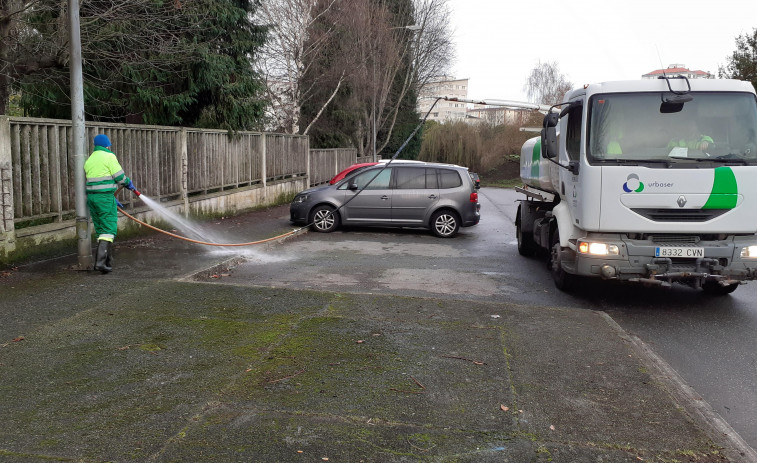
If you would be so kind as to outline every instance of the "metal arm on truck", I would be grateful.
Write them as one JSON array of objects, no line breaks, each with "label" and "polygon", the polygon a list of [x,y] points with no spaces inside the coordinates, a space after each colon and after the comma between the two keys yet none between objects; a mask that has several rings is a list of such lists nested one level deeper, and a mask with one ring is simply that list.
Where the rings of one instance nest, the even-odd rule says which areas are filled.
[{"label": "metal arm on truck", "polygon": [[494,106],[517,109],[529,109],[538,111],[544,113],[548,113],[556,105],[549,105],[515,101],[507,100],[479,100],[463,99],[455,97],[441,97],[444,101],[476,104]]}]

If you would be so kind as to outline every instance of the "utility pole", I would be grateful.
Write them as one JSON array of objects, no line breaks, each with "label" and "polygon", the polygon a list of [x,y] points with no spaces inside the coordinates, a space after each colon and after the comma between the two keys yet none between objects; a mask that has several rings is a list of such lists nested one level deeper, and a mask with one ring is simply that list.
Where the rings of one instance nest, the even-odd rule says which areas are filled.
[{"label": "utility pole", "polygon": [[377,162],[376,143],[376,94],[377,90],[376,81],[376,73],[375,69],[376,65],[374,56],[373,60],[373,76],[372,83],[373,81],[372,98],[372,146],[373,162]]},{"label": "utility pole", "polygon": [[92,253],[88,210],[86,202],[84,163],[86,156],[86,151],[83,85],[79,0],[68,0],[70,44],[70,88],[72,131],[71,138],[71,152],[74,158],[74,165],[76,224],[76,231],[78,242],[78,270],[90,270],[94,265]]}]

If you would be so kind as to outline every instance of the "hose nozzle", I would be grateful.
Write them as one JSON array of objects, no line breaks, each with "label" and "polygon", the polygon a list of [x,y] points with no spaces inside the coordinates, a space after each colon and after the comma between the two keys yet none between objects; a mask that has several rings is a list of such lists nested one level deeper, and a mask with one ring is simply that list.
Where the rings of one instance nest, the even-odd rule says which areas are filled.
[{"label": "hose nozzle", "polygon": [[141,194],[138,190],[134,189],[133,192],[135,193],[137,197],[141,196]]}]

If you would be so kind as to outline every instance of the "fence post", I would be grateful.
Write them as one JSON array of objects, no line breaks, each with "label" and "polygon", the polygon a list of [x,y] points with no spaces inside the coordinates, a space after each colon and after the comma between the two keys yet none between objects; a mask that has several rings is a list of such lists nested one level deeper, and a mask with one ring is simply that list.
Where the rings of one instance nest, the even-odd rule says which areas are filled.
[{"label": "fence post", "polygon": [[0,116],[0,257],[7,255],[15,250],[14,208],[13,203],[12,165],[10,123],[8,116]]},{"label": "fence post", "polygon": [[261,164],[261,171],[262,185],[264,189],[263,191],[265,192],[267,181],[267,169],[266,162],[267,154],[266,149],[267,151],[266,133],[261,133],[261,136],[259,138],[260,142]]},{"label": "fence post", "polygon": [[308,188],[310,187],[311,171],[311,167],[310,144],[309,134],[306,138],[306,180],[305,187]]},{"label": "fence post", "polygon": [[179,150],[180,188],[180,192],[184,205],[184,215],[187,219],[189,215],[188,182],[188,144],[187,140],[188,134],[186,128],[182,127],[179,133]]}]

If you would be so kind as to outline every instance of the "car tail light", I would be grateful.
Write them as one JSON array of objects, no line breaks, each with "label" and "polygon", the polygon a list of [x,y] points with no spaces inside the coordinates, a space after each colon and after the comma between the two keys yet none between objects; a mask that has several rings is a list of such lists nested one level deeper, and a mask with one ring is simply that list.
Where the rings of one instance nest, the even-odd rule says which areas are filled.
[{"label": "car tail light", "polygon": [[470,202],[477,203],[478,201],[478,193],[476,192],[474,192],[470,194]]}]

